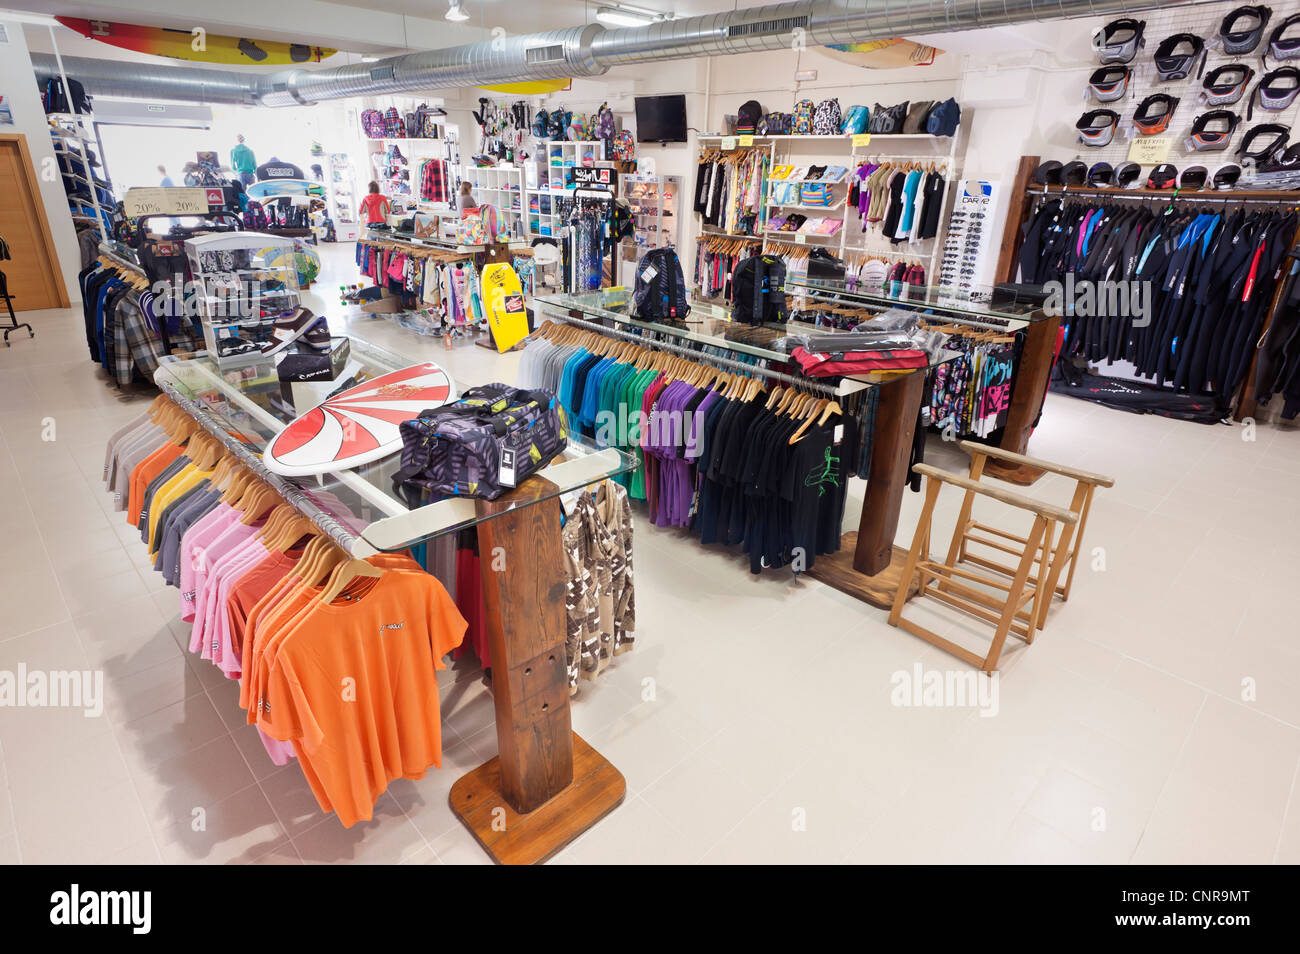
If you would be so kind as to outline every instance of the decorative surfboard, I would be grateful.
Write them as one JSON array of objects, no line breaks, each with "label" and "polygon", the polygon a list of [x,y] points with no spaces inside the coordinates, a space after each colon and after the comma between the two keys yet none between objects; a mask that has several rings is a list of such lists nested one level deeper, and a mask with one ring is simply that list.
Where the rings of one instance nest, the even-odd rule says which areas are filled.
[{"label": "decorative surfboard", "polygon": [[894,38],[855,43],[825,45],[819,49],[822,53],[846,63],[869,69],[894,69],[912,66],[927,66],[933,64],[937,56],[943,52],[933,47],[902,38]]},{"label": "decorative surfboard", "polygon": [[489,91],[505,93],[511,95],[544,95],[550,93],[571,90],[572,78],[561,78],[557,79],[511,82],[495,84],[481,85],[476,88]]},{"label": "decorative surfboard", "polygon": [[59,23],[90,39],[127,50],[170,58],[210,63],[279,66],[319,61],[336,53],[338,49],[209,33],[198,35],[188,29],[175,29],[143,26],[96,19],[55,16]]},{"label": "decorative surfboard", "polygon": [[260,200],[273,196],[316,196],[321,197],[325,196],[324,186],[320,183],[305,179],[270,179],[251,183],[245,190],[250,199]]},{"label": "decorative surfboard", "polygon": [[418,416],[423,410],[440,406],[455,399],[455,384],[441,367],[432,363],[424,363],[382,375],[335,395],[289,424],[268,444],[262,459],[270,471],[285,476],[303,476],[341,471],[375,461],[399,451],[402,444],[399,425]]},{"label": "decorative surfboard", "polygon": [[494,342],[499,353],[504,353],[528,335],[528,324],[523,291],[519,277],[509,263],[494,263],[485,266],[480,279],[488,321]]}]

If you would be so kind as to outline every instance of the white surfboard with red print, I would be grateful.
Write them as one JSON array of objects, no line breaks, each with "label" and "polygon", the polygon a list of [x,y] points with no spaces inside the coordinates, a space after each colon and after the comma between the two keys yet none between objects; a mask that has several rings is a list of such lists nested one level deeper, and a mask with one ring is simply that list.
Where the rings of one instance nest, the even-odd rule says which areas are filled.
[{"label": "white surfboard with red print", "polygon": [[270,443],[262,457],[269,471],[286,476],[313,475],[349,469],[383,458],[400,450],[402,442],[398,425],[417,416],[423,411],[455,400],[455,384],[442,368],[432,363],[424,363],[380,376],[335,395],[316,408],[287,425]]}]

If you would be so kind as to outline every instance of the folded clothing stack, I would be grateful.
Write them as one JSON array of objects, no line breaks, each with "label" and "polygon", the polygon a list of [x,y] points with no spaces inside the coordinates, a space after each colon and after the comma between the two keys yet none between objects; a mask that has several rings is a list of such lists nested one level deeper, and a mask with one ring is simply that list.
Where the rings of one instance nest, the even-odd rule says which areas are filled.
[{"label": "folded clothing stack", "polygon": [[919,330],[895,329],[798,336],[799,343],[791,352],[792,357],[808,377],[825,377],[877,371],[927,368],[932,353],[938,353],[943,337],[936,333]]}]

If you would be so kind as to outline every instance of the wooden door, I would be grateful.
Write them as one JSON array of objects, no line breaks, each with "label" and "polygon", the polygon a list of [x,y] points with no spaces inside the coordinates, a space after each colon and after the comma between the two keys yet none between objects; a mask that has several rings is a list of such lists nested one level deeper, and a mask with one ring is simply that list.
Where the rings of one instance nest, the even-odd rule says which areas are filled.
[{"label": "wooden door", "polygon": [[25,137],[17,134],[0,134],[0,235],[9,245],[12,260],[0,262],[0,268],[6,275],[9,293],[14,296],[13,306],[16,311],[69,307],[69,302]]}]

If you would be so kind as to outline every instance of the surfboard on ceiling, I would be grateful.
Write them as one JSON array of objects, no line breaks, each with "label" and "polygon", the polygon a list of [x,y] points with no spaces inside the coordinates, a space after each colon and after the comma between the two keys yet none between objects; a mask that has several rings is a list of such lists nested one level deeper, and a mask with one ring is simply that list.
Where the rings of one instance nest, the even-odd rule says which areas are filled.
[{"label": "surfboard on ceiling", "polygon": [[566,90],[570,88],[572,82],[571,78],[516,82],[485,85],[477,87],[484,90],[503,93],[511,95],[542,95]]},{"label": "surfboard on ceiling", "polygon": [[423,410],[440,406],[455,399],[455,383],[441,367],[432,363],[423,363],[376,377],[327,399],[324,403],[291,422],[269,443],[263,455],[264,463],[272,472],[286,476],[301,476],[337,472],[375,461],[399,451],[403,447],[399,425],[420,415]]},{"label": "surfboard on ceiling", "polygon": [[103,20],[57,16],[57,22],[84,36],[125,50],[177,59],[220,64],[245,64],[280,66],[319,61],[335,53],[338,49],[299,44],[223,35],[208,32],[203,38],[202,49],[195,49],[196,37],[190,30],[150,27]]},{"label": "surfboard on ceiling", "polygon": [[933,64],[936,57],[943,52],[934,47],[899,38],[893,38],[857,43],[827,45],[819,48],[821,52],[843,62],[869,69],[894,69],[912,66],[927,66]]}]

